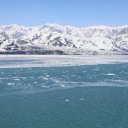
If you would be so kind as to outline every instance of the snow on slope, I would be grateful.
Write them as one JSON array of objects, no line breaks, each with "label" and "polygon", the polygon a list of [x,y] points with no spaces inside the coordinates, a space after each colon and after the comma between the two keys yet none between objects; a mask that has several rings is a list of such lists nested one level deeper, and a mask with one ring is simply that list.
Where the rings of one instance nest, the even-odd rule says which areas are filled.
[{"label": "snow on slope", "polygon": [[31,27],[27,27],[15,25],[0,26],[0,52],[1,54],[5,53],[20,54],[128,54],[128,26],[113,27],[101,26],[94,26],[83,28],[77,28],[69,26],[62,26],[55,24],[47,24],[43,26]]}]

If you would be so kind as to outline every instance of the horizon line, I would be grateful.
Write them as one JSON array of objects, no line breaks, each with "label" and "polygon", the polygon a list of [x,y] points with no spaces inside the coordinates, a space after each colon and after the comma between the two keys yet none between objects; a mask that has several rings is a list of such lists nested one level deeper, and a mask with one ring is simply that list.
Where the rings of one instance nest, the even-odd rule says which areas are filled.
[{"label": "horizon line", "polygon": [[98,27],[102,27],[106,28],[104,27],[113,28],[124,27],[128,27],[128,24],[120,25],[113,26],[115,25],[111,26],[113,25],[108,26],[110,25],[102,25],[104,24],[98,25],[89,25],[81,27],[77,27],[72,25],[65,24],[51,23],[47,23],[40,25],[42,24],[38,25],[29,25],[31,26],[27,25],[23,25],[14,23],[15,24],[6,24],[0,25],[0,27],[13,26],[26,27],[30,28],[37,27],[42,27],[47,25],[51,26],[49,25],[54,25],[64,27],[66,27],[79,28],[77,29],[81,28],[79,29],[85,28],[89,28]]}]

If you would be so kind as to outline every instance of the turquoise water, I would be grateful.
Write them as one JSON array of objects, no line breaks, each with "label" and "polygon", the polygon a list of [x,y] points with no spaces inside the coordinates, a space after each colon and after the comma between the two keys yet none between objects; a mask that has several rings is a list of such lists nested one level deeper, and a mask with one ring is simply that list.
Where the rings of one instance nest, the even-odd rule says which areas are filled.
[{"label": "turquoise water", "polygon": [[94,65],[63,67],[23,68],[10,68],[0,69],[0,128],[128,128],[128,67],[128,63],[118,64],[112,64]]}]

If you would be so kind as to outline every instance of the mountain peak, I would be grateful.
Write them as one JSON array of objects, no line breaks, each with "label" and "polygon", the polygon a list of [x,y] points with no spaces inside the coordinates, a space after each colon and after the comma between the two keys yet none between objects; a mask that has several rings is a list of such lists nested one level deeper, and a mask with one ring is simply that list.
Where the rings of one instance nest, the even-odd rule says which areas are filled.
[{"label": "mountain peak", "polygon": [[50,52],[47,53],[64,54],[128,54],[128,25],[124,26],[115,27],[103,26],[92,26],[84,28],[77,28],[70,26],[63,26],[56,24],[51,24],[49,23],[42,26],[32,27],[19,26],[15,24],[9,25],[5,25],[0,27],[0,53],[31,53],[35,54],[37,53],[44,54],[42,53],[47,54],[46,50]]}]

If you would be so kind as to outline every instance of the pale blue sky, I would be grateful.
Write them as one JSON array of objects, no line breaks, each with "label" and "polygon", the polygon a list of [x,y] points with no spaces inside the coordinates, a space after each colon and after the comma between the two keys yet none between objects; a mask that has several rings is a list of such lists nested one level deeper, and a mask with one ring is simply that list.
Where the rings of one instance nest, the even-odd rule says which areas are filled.
[{"label": "pale blue sky", "polygon": [[70,25],[78,27],[81,27],[93,25],[102,25],[115,26],[124,25],[128,24],[128,0],[0,0],[0,25],[11,24],[16,24],[20,25],[31,26],[42,25],[46,23],[55,23],[63,25]]}]

